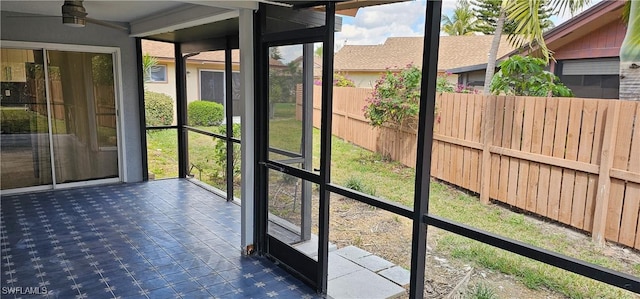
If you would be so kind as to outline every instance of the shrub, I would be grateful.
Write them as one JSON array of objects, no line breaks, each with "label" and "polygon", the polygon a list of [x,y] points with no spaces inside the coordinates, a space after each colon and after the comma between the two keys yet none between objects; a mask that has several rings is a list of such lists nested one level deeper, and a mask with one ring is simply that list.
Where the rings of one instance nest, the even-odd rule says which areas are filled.
[{"label": "shrub", "polygon": [[500,64],[500,69],[494,76],[491,82],[491,92],[498,95],[501,94],[521,96],[535,96],[544,97],[548,96],[563,97],[570,97],[574,95],[570,89],[560,82],[559,78],[552,73],[545,70],[547,62],[539,58],[515,55],[507,59]]},{"label": "shrub", "polygon": [[449,73],[444,73],[446,74],[437,77],[436,86],[437,93],[438,92],[446,92],[450,93],[455,92],[454,84],[450,82],[447,78],[449,75]]},{"label": "shrub", "polygon": [[[338,72],[337,72],[333,74],[334,81],[333,79],[333,86],[340,87],[355,87],[355,82],[349,78],[342,74]],[[314,85],[321,86],[322,84],[322,80],[320,79],[315,79],[314,81]]]},{"label": "shrub", "polygon": [[420,69],[413,65],[409,65],[399,73],[395,73],[389,70],[377,81],[372,94],[372,98],[367,99],[368,105],[364,107],[365,116],[369,121],[371,125],[377,127],[384,124],[397,125],[403,125],[407,119],[416,117],[419,109],[418,105],[420,97],[420,93],[421,73]]},{"label": "shrub", "polygon": [[218,103],[202,100],[198,101],[192,102],[188,105],[188,122],[190,125],[201,126],[216,126],[222,123],[224,116],[224,106]]},{"label": "shrub", "polygon": [[152,126],[171,125],[173,121],[173,99],[168,95],[161,93],[153,92],[149,91],[145,91],[145,111],[146,123],[148,126]]},{"label": "shrub", "polygon": [[[226,143],[225,140],[219,139],[214,137],[215,144],[213,152],[213,159],[216,165],[220,165],[215,176],[221,178],[226,177],[227,153]],[[241,170],[241,149],[240,145],[234,143],[233,148],[233,153],[232,157],[233,161],[233,174],[234,178],[239,178]],[[241,132],[241,124],[233,124],[233,138],[240,138]],[[221,126],[217,128],[216,133],[224,135],[227,135],[226,126]]]},{"label": "shrub", "polygon": [[27,133],[31,133],[32,129],[31,118],[35,117],[35,113],[21,109],[11,110],[8,108],[1,110],[0,124],[0,128],[2,133],[16,134]]},{"label": "shrub", "polygon": [[448,78],[452,73],[445,72],[444,74],[437,77],[436,86],[436,91],[440,93],[444,92],[451,93],[477,94],[479,92],[472,87],[459,84],[455,84],[451,82]]},{"label": "shrub", "polygon": [[334,83],[333,85],[337,87],[355,87],[355,85],[354,81],[345,76],[340,73],[334,73]]}]

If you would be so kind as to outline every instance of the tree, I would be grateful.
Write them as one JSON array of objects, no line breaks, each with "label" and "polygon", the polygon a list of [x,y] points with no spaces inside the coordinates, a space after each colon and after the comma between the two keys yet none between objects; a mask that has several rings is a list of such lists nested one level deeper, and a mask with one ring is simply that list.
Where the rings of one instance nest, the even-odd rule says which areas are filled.
[{"label": "tree", "polygon": [[547,47],[543,37],[543,22],[539,13],[546,4],[550,10],[549,13],[553,15],[561,14],[568,10],[572,15],[586,5],[590,0],[549,0],[549,3],[545,0],[503,0],[497,22],[493,42],[491,47],[486,71],[484,93],[488,94],[490,90],[490,83],[495,70],[495,63],[505,20],[510,19],[516,24],[514,32],[509,34],[509,42],[516,47],[521,47],[527,42],[531,48],[538,46],[546,63],[551,59],[551,53]]},{"label": "tree", "polygon": [[274,118],[275,108],[275,103],[295,103],[296,97],[296,85],[302,83],[302,69],[300,65],[300,61],[294,61],[290,62],[283,68],[269,68],[269,92],[270,114],[270,118]]},{"label": "tree", "polygon": [[[502,3],[502,0],[473,0],[472,2],[474,6],[473,10],[477,20],[474,30],[482,33],[486,35],[492,35],[495,33]],[[543,32],[555,26],[550,19],[551,15],[551,10],[549,7],[547,2],[541,8],[538,13],[541,19],[541,25]],[[505,22],[503,29],[503,33],[511,34],[515,32],[516,28],[516,23],[508,18]]]},{"label": "tree", "polygon": [[443,16],[442,27],[442,31],[450,35],[470,35],[474,33],[476,19],[468,1],[466,0],[458,0],[456,7],[451,17],[447,16]]},{"label": "tree", "polygon": [[142,58],[142,66],[144,79],[144,83],[149,81],[151,77],[151,73],[152,69],[156,66],[158,62],[156,58],[152,56],[147,53],[145,53]]},{"label": "tree", "polygon": [[280,52],[278,47],[273,47],[269,48],[269,57],[275,60],[280,60],[283,58]]},{"label": "tree", "polygon": [[552,73],[544,69],[547,63],[543,59],[526,56],[515,55],[504,61],[500,65],[500,69],[493,78],[491,85],[491,92],[495,94],[501,94],[523,96],[536,96],[541,97],[550,96],[569,97],[573,96],[572,91],[560,82],[558,77]]},{"label": "tree", "polygon": [[627,22],[627,31],[620,50],[620,81],[619,98],[627,100],[640,100],[640,1],[627,1],[625,9]]},{"label": "tree", "polygon": [[487,67],[485,73],[484,86],[483,90],[483,94],[490,94],[490,83],[494,75],[496,65],[497,57],[497,52],[498,52],[502,34],[503,29],[506,18],[506,14],[504,9],[500,9],[499,16],[496,22],[496,28],[495,32],[488,57]]}]

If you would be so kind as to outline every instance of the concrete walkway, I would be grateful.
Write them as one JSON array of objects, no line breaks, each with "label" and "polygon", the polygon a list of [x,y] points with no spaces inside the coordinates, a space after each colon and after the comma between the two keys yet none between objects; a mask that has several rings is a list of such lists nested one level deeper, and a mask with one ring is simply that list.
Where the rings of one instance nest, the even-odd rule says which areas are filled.
[{"label": "concrete walkway", "polygon": [[[329,243],[328,286],[328,297],[337,299],[346,298],[365,298],[369,299],[388,298],[395,298],[406,294],[405,288],[409,283],[410,275],[409,271],[367,251],[354,246],[348,246],[338,249],[335,244]],[[312,257],[317,257],[317,236],[312,235],[312,239],[307,242],[299,243],[293,247]]]}]

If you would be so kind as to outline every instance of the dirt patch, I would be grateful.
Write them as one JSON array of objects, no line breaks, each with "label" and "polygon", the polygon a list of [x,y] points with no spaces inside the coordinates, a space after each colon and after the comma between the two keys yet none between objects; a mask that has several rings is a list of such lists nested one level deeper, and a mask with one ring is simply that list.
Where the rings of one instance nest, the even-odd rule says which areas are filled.
[{"label": "dirt patch", "polygon": [[[332,194],[330,206],[330,242],[340,248],[353,245],[377,255],[393,263],[410,269],[412,225],[411,220],[357,201]],[[543,288],[534,290],[527,287],[515,277],[475,266],[451,257],[451,252],[438,252],[438,242],[448,233],[430,227],[427,236],[428,245],[426,259],[424,293],[425,298],[462,298],[469,288],[481,284],[492,289],[499,298],[566,298],[563,295]],[[527,216],[527,220],[537,226],[541,231],[555,234],[562,233],[563,238],[571,239],[571,243],[582,248],[602,253],[602,255],[622,261],[628,268],[621,271],[625,273],[634,273],[633,267],[640,264],[640,254],[636,251],[610,244],[601,248],[596,246],[588,235],[570,228],[533,217]],[[270,204],[271,211],[294,223],[299,223],[300,186],[290,182],[273,185]],[[318,224],[318,196],[314,189],[312,209],[313,223]],[[516,213],[504,208],[504,213]],[[312,232],[317,234],[317,227],[313,227]]]},{"label": "dirt patch", "polygon": [[[353,245],[373,253],[408,269],[410,268],[412,227],[410,220],[383,210],[346,198],[335,196],[331,198],[330,231],[330,241],[340,248],[346,246]],[[443,232],[439,230],[430,228],[427,235],[428,244],[425,274],[425,283],[424,294],[425,298],[465,298],[460,295],[466,293],[469,287],[482,284],[491,288],[499,298],[565,298],[564,296],[544,288],[534,290],[528,288],[514,277],[490,270],[474,267],[461,261],[450,258],[448,254],[437,251],[437,244]],[[533,222],[544,230],[561,230],[579,246],[594,246],[589,237],[574,230],[533,218]],[[640,255],[635,251],[608,244],[603,250],[602,254],[626,261],[631,266],[640,263]]]}]

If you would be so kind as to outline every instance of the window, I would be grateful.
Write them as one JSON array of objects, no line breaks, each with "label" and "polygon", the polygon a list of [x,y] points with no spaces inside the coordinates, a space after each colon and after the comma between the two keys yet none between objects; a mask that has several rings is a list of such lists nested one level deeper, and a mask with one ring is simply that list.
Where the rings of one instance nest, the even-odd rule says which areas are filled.
[{"label": "window", "polygon": [[561,81],[572,90],[577,97],[588,98],[617,99],[619,96],[619,62],[618,58],[604,58],[600,59],[588,59],[559,61],[558,75]]},{"label": "window", "polygon": [[151,68],[149,76],[148,82],[167,82],[167,69],[166,65],[156,65]]},{"label": "window", "polygon": [[[225,81],[224,72],[211,70],[200,70],[200,100],[212,101],[224,105],[225,97]],[[240,74],[237,72],[233,72],[232,75],[233,116],[240,116],[241,109],[240,104]]]}]

